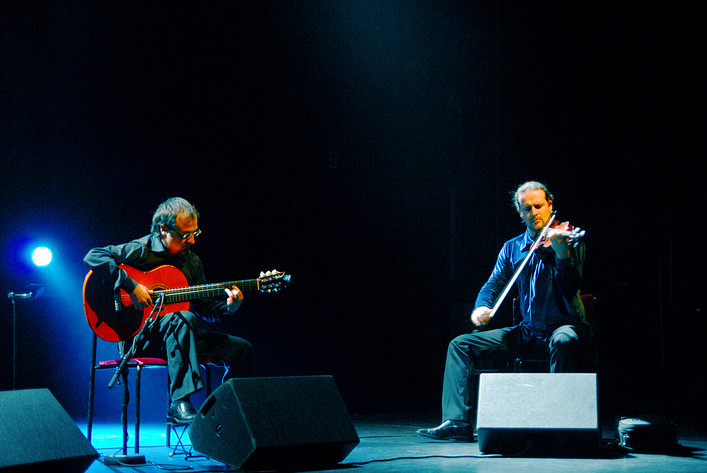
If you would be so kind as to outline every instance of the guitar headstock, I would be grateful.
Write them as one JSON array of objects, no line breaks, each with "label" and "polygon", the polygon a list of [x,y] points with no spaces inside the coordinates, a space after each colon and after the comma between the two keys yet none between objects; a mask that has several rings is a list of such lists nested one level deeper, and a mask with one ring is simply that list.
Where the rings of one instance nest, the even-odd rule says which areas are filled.
[{"label": "guitar headstock", "polygon": [[290,282],[291,275],[275,270],[271,270],[273,271],[261,272],[259,278],[259,292],[277,292],[285,285]]}]

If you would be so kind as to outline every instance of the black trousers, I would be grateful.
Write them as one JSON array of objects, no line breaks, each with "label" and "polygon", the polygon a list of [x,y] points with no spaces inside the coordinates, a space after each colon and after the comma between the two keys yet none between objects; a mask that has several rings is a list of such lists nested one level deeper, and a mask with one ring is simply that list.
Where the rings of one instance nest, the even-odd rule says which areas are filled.
[{"label": "black trousers", "polygon": [[482,357],[509,357],[519,349],[546,349],[550,353],[550,372],[579,372],[579,363],[583,347],[589,342],[591,335],[589,328],[583,325],[564,325],[555,329],[546,343],[524,333],[521,326],[508,327],[460,335],[451,341],[448,347],[443,383],[442,404],[443,420],[473,421],[474,407],[470,405],[473,398],[470,391],[475,370],[475,365]]},{"label": "black trousers", "polygon": [[[253,350],[252,346],[247,340],[228,334],[199,330],[197,326],[198,317],[193,312],[183,311],[163,315],[145,329],[140,340],[133,340],[136,344],[136,356],[152,356],[167,359],[170,382],[170,395],[173,400],[183,399],[204,388],[200,370],[200,361],[222,366],[226,369],[224,380],[236,377],[249,377],[254,375]],[[122,350],[129,349],[128,342]]]}]

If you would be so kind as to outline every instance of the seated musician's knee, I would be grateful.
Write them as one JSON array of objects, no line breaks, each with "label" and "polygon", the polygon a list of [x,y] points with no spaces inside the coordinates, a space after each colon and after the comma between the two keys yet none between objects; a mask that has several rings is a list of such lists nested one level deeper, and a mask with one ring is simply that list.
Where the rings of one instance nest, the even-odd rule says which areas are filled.
[{"label": "seated musician's knee", "polygon": [[576,332],[568,328],[564,328],[560,327],[562,328],[556,330],[553,334],[550,341],[550,347],[552,351],[552,349],[563,350],[573,349],[579,344],[579,339]]},{"label": "seated musician's knee", "polygon": [[179,325],[183,325],[187,327],[192,331],[196,331],[198,326],[198,317],[193,312],[187,311],[182,311],[168,314],[168,316],[172,317],[172,323]]}]

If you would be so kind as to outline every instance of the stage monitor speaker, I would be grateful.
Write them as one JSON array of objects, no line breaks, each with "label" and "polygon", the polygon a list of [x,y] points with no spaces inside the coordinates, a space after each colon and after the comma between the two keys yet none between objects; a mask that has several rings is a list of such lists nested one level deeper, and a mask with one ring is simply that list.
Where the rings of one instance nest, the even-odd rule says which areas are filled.
[{"label": "stage monitor speaker", "polygon": [[245,469],[269,469],[302,466],[319,466],[335,464],[343,460],[360,441],[332,376],[306,376],[302,377],[245,378],[231,379],[220,386],[205,400],[188,432],[194,450],[206,456],[235,467]]},{"label": "stage monitor speaker", "polygon": [[99,455],[91,445],[68,414],[48,389],[28,389],[0,392],[0,470],[4,472],[33,472],[38,471],[71,472],[84,472]]},{"label": "stage monitor speaker", "polygon": [[534,453],[566,455],[575,455],[598,449],[600,441],[596,383],[596,374],[522,373],[484,373],[480,375],[477,418],[477,431],[479,450],[483,453],[515,454]]}]

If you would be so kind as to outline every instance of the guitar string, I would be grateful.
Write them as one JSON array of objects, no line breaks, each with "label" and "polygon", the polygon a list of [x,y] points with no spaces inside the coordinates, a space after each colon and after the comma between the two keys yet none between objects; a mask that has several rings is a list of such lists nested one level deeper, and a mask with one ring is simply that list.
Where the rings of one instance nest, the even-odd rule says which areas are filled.
[{"label": "guitar string", "polygon": [[[268,287],[268,284],[261,284],[264,282],[272,283],[274,281],[261,281],[261,279],[253,279],[249,280],[235,281],[224,283],[208,284],[176,288],[171,288],[155,291],[158,295],[163,295],[172,299],[181,297],[184,300],[188,300],[189,297],[203,293],[207,296],[214,296],[219,294],[222,289],[233,286],[239,286],[245,292],[259,289],[263,287]],[[274,284],[279,284],[278,280],[283,278],[277,277]],[[273,287],[268,289],[277,289]]]}]

